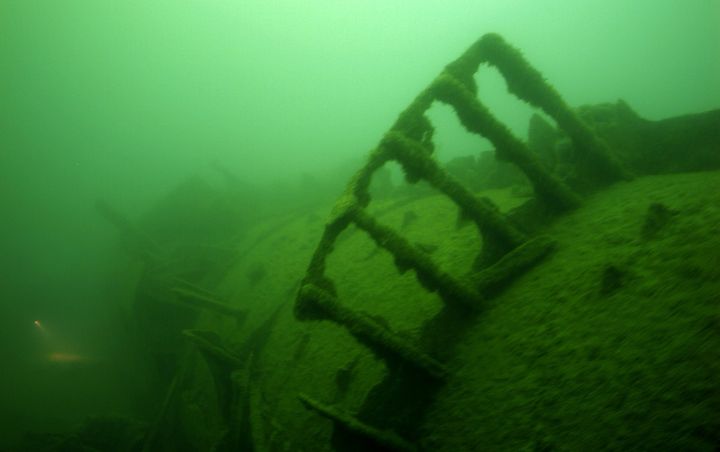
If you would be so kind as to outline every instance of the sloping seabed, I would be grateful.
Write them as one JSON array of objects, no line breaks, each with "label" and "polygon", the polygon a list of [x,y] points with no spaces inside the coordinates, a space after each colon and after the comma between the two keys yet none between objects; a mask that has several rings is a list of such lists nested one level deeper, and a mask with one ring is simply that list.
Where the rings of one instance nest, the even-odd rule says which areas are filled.
[{"label": "sloping seabed", "polygon": [[[433,450],[714,450],[719,445],[720,415],[720,257],[720,172],[645,177],[631,183],[621,183],[591,198],[581,209],[559,220],[549,231],[560,242],[555,255],[517,281],[508,291],[496,299],[484,317],[468,333],[450,366],[455,373],[439,396],[426,424],[427,434]],[[651,239],[640,238],[649,204],[659,202],[676,212],[666,227]]]}]

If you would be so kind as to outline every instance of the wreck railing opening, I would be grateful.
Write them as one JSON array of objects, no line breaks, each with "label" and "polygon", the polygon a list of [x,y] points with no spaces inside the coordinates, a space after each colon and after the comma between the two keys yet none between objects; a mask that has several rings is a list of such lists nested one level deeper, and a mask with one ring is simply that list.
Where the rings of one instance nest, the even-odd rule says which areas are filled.
[{"label": "wreck railing opening", "polygon": [[[421,286],[426,290],[437,294],[447,309],[473,312],[480,308],[484,299],[491,297],[502,287],[543,259],[554,248],[554,241],[546,237],[530,237],[516,226],[488,199],[478,197],[447,173],[434,158],[434,128],[426,113],[435,101],[449,105],[467,132],[485,137],[494,145],[496,159],[513,163],[524,173],[533,188],[534,200],[544,211],[555,214],[577,208],[582,203],[580,194],[564,180],[547,169],[536,155],[478,100],[474,75],[483,63],[494,66],[506,81],[510,93],[550,116],[572,141],[574,149],[573,162],[577,177],[584,180],[585,186],[599,186],[632,177],[611,154],[607,147],[565,103],[561,97],[523,57],[520,52],[506,43],[498,34],[486,34],[457,59],[448,65],[407,107],[369,155],[366,163],[352,178],[335,204],[308,267],[296,299],[295,314],[299,320],[328,320],[342,326],[361,343],[368,347],[392,369],[409,368],[439,383],[448,375],[445,366],[417,345],[396,334],[367,314],[351,310],[339,301],[334,282],[326,275],[326,264],[340,234],[351,225],[365,232],[377,245],[390,253],[399,273],[413,270]],[[482,246],[478,246],[479,260],[485,264],[468,275],[455,276],[447,273],[426,253],[408,241],[398,232],[380,222],[367,211],[370,200],[369,188],[373,174],[389,162],[399,162],[409,183],[426,182],[457,205],[462,216],[472,221],[482,236]],[[363,432],[371,442],[387,445],[387,439],[372,437],[378,428],[385,431],[389,426],[374,426],[361,415],[349,425],[345,415],[333,417],[335,411],[303,394],[303,404],[343,426],[344,431]],[[413,375],[404,370],[389,374],[385,380]],[[401,426],[389,425],[392,429],[403,430]],[[413,436],[405,428],[404,437]]]}]

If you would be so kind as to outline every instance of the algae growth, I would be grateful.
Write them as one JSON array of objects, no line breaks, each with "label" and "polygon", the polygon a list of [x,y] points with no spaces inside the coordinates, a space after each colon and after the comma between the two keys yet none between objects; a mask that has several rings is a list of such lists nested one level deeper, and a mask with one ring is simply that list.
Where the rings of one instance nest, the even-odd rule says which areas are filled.
[{"label": "algae growth", "polygon": [[[69,426],[42,422],[7,443],[10,450],[177,451],[452,451],[717,450],[720,440],[720,110],[676,115],[662,119],[645,119],[626,101],[575,106],[576,94],[554,72],[547,59],[537,63],[499,33],[484,33],[461,52],[447,50],[421,83],[408,76],[403,99],[375,135],[366,156],[325,172],[306,172],[293,182],[281,181],[261,188],[245,182],[246,168],[213,159],[205,174],[185,178],[144,210],[121,196],[104,196],[87,203],[99,228],[115,238],[104,278],[103,302],[113,306],[113,316],[122,327],[109,331],[124,351],[102,359],[78,353],[55,337],[53,322],[33,321],[50,357],[32,367],[60,383],[103,367],[117,371],[133,390],[116,390],[123,403]],[[510,95],[506,100],[533,108],[526,136],[491,102],[482,75],[490,70],[499,77]],[[244,117],[243,133],[258,127],[276,136],[290,110],[266,101],[267,127],[256,118]],[[447,158],[444,136],[448,121],[476,147]],[[322,160],[300,152],[315,139],[289,133],[300,160],[319,166]],[[222,144],[196,140],[203,151]],[[332,85],[312,96],[333,96]],[[313,134],[332,128],[317,122]]]}]

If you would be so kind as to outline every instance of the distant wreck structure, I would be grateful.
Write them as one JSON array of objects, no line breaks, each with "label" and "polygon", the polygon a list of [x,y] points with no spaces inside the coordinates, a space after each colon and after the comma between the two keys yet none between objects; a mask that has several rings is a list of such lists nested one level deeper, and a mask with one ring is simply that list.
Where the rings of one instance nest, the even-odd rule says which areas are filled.
[{"label": "distant wreck structure", "polygon": [[[449,65],[402,111],[357,172],[335,172],[324,181],[305,174],[299,186],[283,185],[266,192],[249,188],[225,166],[214,165],[223,182],[218,188],[196,176],[184,182],[141,218],[131,218],[110,202],[99,200],[95,209],[122,240],[111,292],[128,307],[128,334],[137,340],[132,353],[148,369],[142,376],[150,384],[135,418],[92,418],[83,429],[66,437],[53,435],[41,438],[50,447],[25,450],[242,451],[713,450],[719,443],[720,318],[717,311],[720,288],[720,172],[674,174],[720,169],[720,110],[654,121],[643,119],[624,102],[571,108],[522,54],[496,34],[486,34]],[[527,143],[512,133],[480,100],[473,75],[484,65],[497,67],[512,94],[541,111],[530,120]],[[495,149],[440,164],[434,156],[434,129],[427,112],[436,101],[450,106],[467,132],[487,138]],[[391,165],[400,165],[407,184],[393,185]]]},{"label": "distant wreck structure", "polygon": [[[618,100],[617,102],[582,106],[576,109],[577,115],[614,153],[624,166],[638,176],[696,171],[705,171],[720,168],[720,153],[717,146],[720,141],[720,111],[716,110],[702,113],[683,115],[660,120],[648,120],[636,113],[626,101]],[[571,138],[561,129],[552,124],[542,115],[535,113],[530,119],[528,131],[528,147],[539,159],[546,169],[578,190],[582,190],[586,185],[574,167],[575,149]],[[445,163],[445,169],[467,187],[474,191],[527,185],[527,179],[519,168],[511,163],[496,159],[493,152],[481,152],[480,154],[457,157]]]}]

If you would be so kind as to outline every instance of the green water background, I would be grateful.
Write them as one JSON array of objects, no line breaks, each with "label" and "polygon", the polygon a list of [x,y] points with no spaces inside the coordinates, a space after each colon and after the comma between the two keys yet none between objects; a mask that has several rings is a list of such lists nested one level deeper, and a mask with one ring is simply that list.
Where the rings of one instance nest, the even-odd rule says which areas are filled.
[{"label": "green water background", "polygon": [[[115,232],[92,209],[95,198],[107,199],[133,219],[190,173],[209,174],[217,161],[260,190],[278,190],[308,174],[323,174],[343,166],[353,166],[374,145],[401,109],[447,64],[483,33],[497,31],[526,55],[572,106],[623,99],[650,120],[719,107],[720,95],[720,2],[715,0],[563,1],[318,1],[199,1],[0,0],[0,366],[0,412],[6,436],[31,426],[64,425],[95,411],[126,410],[122,369],[112,366],[112,354],[123,347],[117,313],[101,297]],[[56,336],[98,359],[111,358],[97,379],[57,382],[58,374],[36,366],[45,348],[32,321],[41,318]],[[479,78],[482,99],[522,137],[531,110],[506,94],[503,82],[493,70],[486,70]],[[489,148],[488,144],[465,134],[447,109],[438,107],[431,110],[438,127],[438,157],[443,160]]]}]

